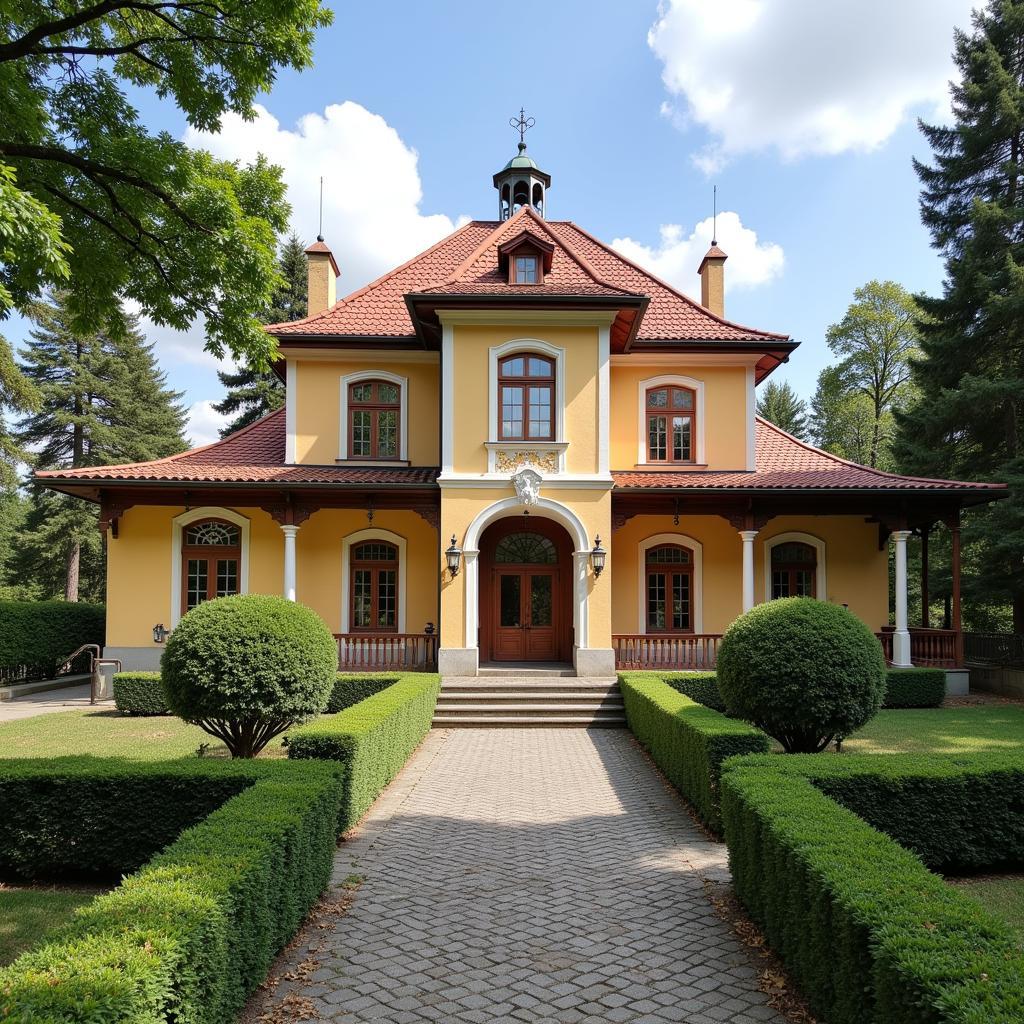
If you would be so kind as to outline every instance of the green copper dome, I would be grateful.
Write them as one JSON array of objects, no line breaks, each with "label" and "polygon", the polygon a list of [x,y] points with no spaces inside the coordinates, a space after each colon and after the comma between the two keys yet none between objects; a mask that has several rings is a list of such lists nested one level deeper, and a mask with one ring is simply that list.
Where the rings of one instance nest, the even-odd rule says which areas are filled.
[{"label": "green copper dome", "polygon": [[518,155],[509,160],[503,169],[504,170],[525,168],[534,169],[539,169],[535,160],[526,154],[527,147],[524,141],[518,144]]}]

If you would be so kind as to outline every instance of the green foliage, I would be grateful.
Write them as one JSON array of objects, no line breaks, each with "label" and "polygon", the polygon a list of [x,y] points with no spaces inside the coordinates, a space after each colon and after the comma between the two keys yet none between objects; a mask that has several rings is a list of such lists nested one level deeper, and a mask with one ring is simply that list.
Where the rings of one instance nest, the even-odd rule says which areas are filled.
[{"label": "green foliage", "polygon": [[[678,691],[656,674],[627,673],[619,676],[629,728],[669,779],[694,807],[701,818],[712,830],[720,831],[722,826],[719,802],[719,780],[723,761],[733,755],[766,752],[769,747],[767,736],[757,730],[698,703]],[[672,676],[673,684],[681,677]]]},{"label": "green foliage", "polygon": [[[1019,1020],[1024,1016],[1024,955],[1011,928],[928,871],[919,858],[826,794],[829,788],[860,789],[862,809],[877,809],[893,821],[901,810],[912,817],[903,823],[902,840],[917,829],[916,842],[945,830],[951,843],[982,843],[999,838],[984,798],[999,793],[995,811],[1005,813],[1024,779],[1024,761],[1020,756],[963,758],[852,756],[838,757],[753,757],[730,760],[722,775],[722,810],[735,892],[808,999],[815,1014],[833,1024],[861,1024],[864,1020],[915,1024],[967,1024]],[[985,838],[951,834],[966,823],[968,833],[980,826]],[[871,800],[900,798],[892,812]],[[1015,810],[1017,852],[1022,838],[1019,806]],[[983,797],[972,800],[975,785],[981,785]]]},{"label": "green foliage", "polygon": [[788,598],[762,603],[733,622],[722,639],[718,652],[717,673],[719,689],[730,712],[751,722],[779,741],[788,753],[822,751],[837,736],[849,736],[878,712],[885,697],[885,661],[877,638],[862,621],[842,607],[810,598]]},{"label": "green foliage", "polygon": [[240,595],[204,602],[186,614],[170,636],[161,660],[162,680],[167,703],[172,712],[223,740],[234,757],[254,757],[272,738],[291,726],[324,710],[337,675],[337,648],[333,636],[314,610],[278,596]]},{"label": "green foliage", "polygon": [[886,694],[884,708],[935,708],[941,704],[945,696],[946,679],[944,670],[925,668],[889,668],[886,672]]},{"label": "green foliage", "polygon": [[440,686],[439,678],[434,675],[417,673],[404,676],[387,688],[336,714],[323,716],[288,734],[288,758],[304,759],[315,758],[341,761],[345,766],[345,794],[339,818],[339,832],[346,832],[361,819],[378,795],[399,771],[429,731]]},{"label": "green foliage", "polygon": [[[0,334],[0,500],[7,498],[3,491],[17,487],[16,464],[26,458],[26,452],[9,433],[6,417],[12,413],[28,413],[38,406],[40,396],[36,387],[25,378],[16,364],[9,342]],[[2,240],[0,236],[0,262],[3,262]],[[2,580],[2,564],[0,564],[0,580]],[[0,225],[4,214],[0,211]]]},{"label": "green foliage", "polygon": [[876,429],[879,434],[877,468],[888,471],[894,469],[890,453],[894,423],[892,414],[887,412],[876,421],[869,399],[865,395],[848,391],[837,366],[832,365],[821,370],[811,405],[810,427],[813,440],[818,447],[861,465],[869,465]]},{"label": "green foliage", "polygon": [[806,406],[788,382],[778,383],[771,379],[760,391],[757,401],[757,415],[777,426],[788,433],[802,440],[806,440],[808,429],[806,414]]},{"label": "green foliage", "polygon": [[20,953],[39,942],[45,935],[72,919],[75,909],[94,899],[94,893],[79,889],[38,888],[34,887],[17,889],[5,884],[0,890],[0,967],[9,964]]},{"label": "green foliage", "polygon": [[37,602],[0,599],[0,675],[8,680],[50,679],[60,666],[60,662],[82,644],[95,643],[103,645],[105,636],[105,610],[104,606],[58,601]]},{"label": "green foliage", "polygon": [[339,672],[324,711],[325,714],[335,714],[352,706],[388,688],[401,678],[397,675],[375,675],[367,673],[348,675]]},{"label": "green foliage", "polygon": [[727,710],[718,688],[716,671],[702,671],[681,673],[677,675],[661,674],[660,678],[675,690],[696,702],[718,712],[725,714]]},{"label": "green foliage", "polygon": [[276,235],[286,228],[288,212],[279,170],[260,159],[246,168],[191,149],[169,133],[149,134],[128,94],[142,88],[174,101],[192,130],[216,133],[228,112],[250,118],[256,96],[271,88],[279,69],[309,67],[315,30],[330,23],[332,15],[315,0],[224,0],[213,7],[174,0],[154,3],[119,0],[84,8],[74,0],[56,0],[45,6],[17,4],[7,9],[0,52],[0,108],[12,112],[0,134],[0,311],[22,310],[49,285],[66,287],[76,323],[85,330],[101,321],[120,298],[132,299],[154,321],[182,330],[204,317],[208,349],[219,356],[226,350],[261,366],[274,346],[251,313],[266,306],[279,282],[274,252]]},{"label": "green foliage", "polygon": [[118,711],[123,715],[154,716],[168,715],[171,713],[166,700],[159,672],[117,672],[113,678],[113,697]]},{"label": "green foliage", "polygon": [[[70,798],[71,792],[92,793],[89,815],[80,818],[88,826],[97,813],[112,821],[126,809],[115,797],[123,796],[130,819],[146,827],[174,810],[187,791],[206,791],[211,811],[115,889],[79,911],[72,923],[0,971],[3,1018],[12,1021],[88,1021],[92,1024],[175,1021],[212,1024],[233,1020],[329,881],[336,841],[334,828],[342,796],[342,770],[338,765],[277,762],[144,764],[72,759],[53,762],[6,762],[1,773],[27,785],[34,772],[37,784],[48,795],[68,786],[69,798],[50,805],[52,817],[33,819],[35,825],[69,832],[63,814],[79,817]],[[122,822],[95,838],[99,856],[106,842],[131,843]],[[113,811],[100,811],[105,793]],[[209,794],[228,798],[219,808]]]}]

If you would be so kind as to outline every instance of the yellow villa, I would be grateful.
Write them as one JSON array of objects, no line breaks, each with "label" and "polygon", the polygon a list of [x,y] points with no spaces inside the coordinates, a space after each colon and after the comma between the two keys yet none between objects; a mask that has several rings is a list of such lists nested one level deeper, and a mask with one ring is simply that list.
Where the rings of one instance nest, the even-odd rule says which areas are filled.
[{"label": "yellow villa", "polygon": [[[496,175],[498,219],[468,223],[424,253],[337,302],[338,266],[322,238],[308,249],[309,316],[267,328],[280,344],[277,371],[286,386],[286,407],[217,443],[154,462],[37,473],[40,483],[100,504],[108,551],[107,654],[132,668],[156,668],[164,635],[191,606],[215,596],[250,592],[279,593],[315,608],[337,635],[342,668],[437,668],[446,675],[471,676],[492,665],[571,665],[580,676],[610,676],[617,667],[711,668],[720,636],[735,617],[758,601],[803,594],[845,606],[876,630],[891,663],[962,666],[959,611],[959,510],[1001,496],[1001,486],[896,476],[853,464],[804,444],[755,416],[755,388],[798,347],[787,335],[740,326],[724,317],[725,253],[714,243],[700,264],[701,304],[655,278],[572,222],[546,219],[549,179],[520,144],[519,154]],[[927,545],[928,530],[939,521],[952,528],[954,585],[951,630],[910,625],[906,564],[909,539]],[[894,626],[890,626],[888,546],[895,547]]]}]

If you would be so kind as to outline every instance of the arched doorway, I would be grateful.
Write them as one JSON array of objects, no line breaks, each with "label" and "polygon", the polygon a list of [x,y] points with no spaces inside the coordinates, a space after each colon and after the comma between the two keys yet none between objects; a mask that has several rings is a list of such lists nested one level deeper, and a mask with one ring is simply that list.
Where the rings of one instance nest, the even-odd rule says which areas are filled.
[{"label": "arched doorway", "polygon": [[482,661],[513,662],[538,662],[570,661],[573,646],[572,581],[573,572],[572,543],[567,531],[555,521],[537,516],[515,516],[497,520],[485,530],[480,541],[480,656]]}]

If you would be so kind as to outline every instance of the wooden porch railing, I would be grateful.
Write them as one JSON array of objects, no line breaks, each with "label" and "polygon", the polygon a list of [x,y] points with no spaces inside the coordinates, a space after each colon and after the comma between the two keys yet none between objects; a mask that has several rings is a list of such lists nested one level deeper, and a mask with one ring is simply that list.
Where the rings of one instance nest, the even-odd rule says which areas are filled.
[{"label": "wooden porch railing", "polygon": [[[915,667],[956,668],[962,660],[959,654],[959,636],[956,630],[918,627],[909,627],[911,650],[911,661]],[[882,631],[876,634],[882,646],[887,664],[891,664],[893,656],[893,627],[884,627]]]},{"label": "wooden porch railing", "polygon": [[438,636],[433,634],[367,633],[334,634],[338,644],[338,659],[339,671],[371,671],[400,669],[406,671],[435,671],[437,666]]},{"label": "wooden porch railing", "polygon": [[968,661],[1017,668],[1024,667],[1024,634],[964,632],[965,657]]},{"label": "wooden porch railing", "polygon": [[616,668],[626,670],[651,669],[712,669],[716,666],[718,645],[722,634],[678,634],[674,635],[644,634],[617,634],[612,637]]}]

